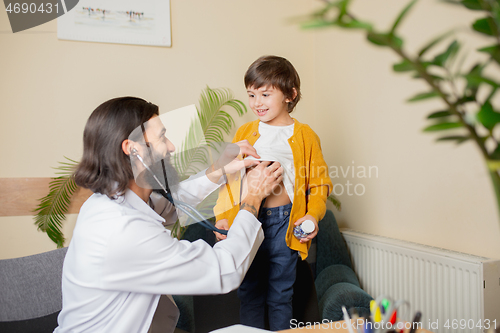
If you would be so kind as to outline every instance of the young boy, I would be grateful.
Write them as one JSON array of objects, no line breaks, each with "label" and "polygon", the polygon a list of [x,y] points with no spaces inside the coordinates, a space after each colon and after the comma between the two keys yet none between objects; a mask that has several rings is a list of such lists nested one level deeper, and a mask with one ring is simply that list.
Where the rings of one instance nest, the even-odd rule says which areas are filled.
[{"label": "young boy", "polygon": [[[319,138],[308,125],[300,123],[290,115],[301,97],[299,76],[290,62],[282,57],[272,56],[263,56],[255,61],[247,70],[244,80],[249,98],[249,106],[259,119],[240,126],[232,142],[237,142],[246,139],[256,149],[262,160],[278,161],[284,169],[283,181],[263,203],[259,215],[265,235],[265,239],[237,292],[241,302],[240,319],[242,324],[264,329],[265,305],[267,304],[270,329],[273,331],[289,329],[292,316],[292,306],[293,286],[296,277],[297,253],[305,260],[311,241],[318,233],[318,221],[322,219],[326,211],[326,201],[332,187],[327,166],[322,155]],[[241,185],[239,175],[228,175],[228,186],[221,188],[218,201],[214,209],[217,221],[216,226],[222,229],[229,228],[239,208]],[[315,225],[315,230],[305,238],[300,240],[293,236],[293,228],[306,220],[311,220]],[[224,239],[226,236],[216,233],[218,240]]]}]

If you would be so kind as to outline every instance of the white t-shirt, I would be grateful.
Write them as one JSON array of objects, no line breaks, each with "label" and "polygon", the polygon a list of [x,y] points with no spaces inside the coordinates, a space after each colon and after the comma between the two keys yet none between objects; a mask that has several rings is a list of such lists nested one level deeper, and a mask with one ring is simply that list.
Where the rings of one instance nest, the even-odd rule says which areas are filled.
[{"label": "white t-shirt", "polygon": [[[131,190],[127,190],[123,197],[113,201],[104,195],[94,194],[82,206],[64,262],[62,279],[63,307],[58,319],[59,327],[55,329],[55,333],[76,332],[147,332],[149,328],[161,294],[211,294],[226,293],[238,287],[250,265],[264,237],[260,224],[254,216],[245,210],[239,212],[225,242],[218,242],[213,248],[201,240],[192,243],[172,238],[169,231],[162,225],[164,219],[154,211]],[[204,176],[183,185],[185,193],[197,193],[198,202],[218,187]]]},{"label": "white t-shirt", "polygon": [[[293,134],[294,128],[294,124],[286,126],[273,126],[260,121],[258,130],[260,135],[259,137],[253,146],[256,150],[262,161],[278,161],[283,168],[283,184],[291,202],[293,202],[294,194],[294,190],[295,176],[293,160],[293,154],[290,146],[288,140]],[[252,156],[248,158],[255,159]]]}]

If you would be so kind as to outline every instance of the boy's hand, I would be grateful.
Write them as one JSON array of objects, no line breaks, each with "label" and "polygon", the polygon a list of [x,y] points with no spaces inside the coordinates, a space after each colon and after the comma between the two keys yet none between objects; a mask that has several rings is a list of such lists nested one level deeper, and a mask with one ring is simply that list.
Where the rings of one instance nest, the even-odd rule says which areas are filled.
[{"label": "boy's hand", "polygon": [[[216,222],[215,225],[216,228],[224,230],[228,230],[229,228],[227,219],[223,219]],[[227,235],[224,235],[220,233],[214,231],[217,241],[219,241],[227,238]]]},{"label": "boy's hand", "polygon": [[310,220],[314,223],[315,227],[314,231],[310,233],[307,237],[300,239],[300,242],[303,243],[307,242],[313,239],[317,234],[319,230],[318,223],[315,218],[310,215],[305,215],[305,216],[297,220],[294,224],[296,226],[300,225],[303,221],[308,220]]}]

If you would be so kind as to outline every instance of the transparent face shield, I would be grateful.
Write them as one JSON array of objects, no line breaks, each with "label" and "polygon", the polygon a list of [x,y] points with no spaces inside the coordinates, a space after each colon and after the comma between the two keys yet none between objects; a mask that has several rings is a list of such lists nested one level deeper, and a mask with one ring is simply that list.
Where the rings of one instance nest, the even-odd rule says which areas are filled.
[{"label": "transparent face shield", "polygon": [[[240,150],[238,146],[234,144],[221,142],[216,143],[207,142],[196,107],[192,105],[156,116],[136,128],[129,136],[130,144],[130,159],[135,181],[139,187],[152,190],[162,195],[172,203],[171,209],[175,209],[180,222],[182,226],[200,222],[206,227],[213,230],[210,226],[206,225],[208,219],[214,216],[213,209],[217,200],[219,191],[215,191],[205,198],[205,189],[201,187],[200,177],[205,177],[205,170],[217,161],[216,165],[222,170],[229,163],[234,161],[238,156]],[[223,176],[219,182],[223,183],[229,175],[222,171]]]}]

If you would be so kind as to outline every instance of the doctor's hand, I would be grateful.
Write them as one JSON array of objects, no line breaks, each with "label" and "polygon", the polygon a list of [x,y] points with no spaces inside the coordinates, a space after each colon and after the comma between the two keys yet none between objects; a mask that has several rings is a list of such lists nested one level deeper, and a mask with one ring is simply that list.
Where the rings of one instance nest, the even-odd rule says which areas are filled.
[{"label": "doctor's hand", "polygon": [[244,180],[243,185],[241,209],[245,209],[258,217],[258,213],[262,200],[271,194],[274,189],[282,182],[283,176],[283,169],[279,163],[266,161],[261,163],[252,169],[248,171]]},{"label": "doctor's hand", "polygon": [[224,151],[218,160],[207,170],[206,175],[212,182],[217,183],[223,174],[231,174],[245,168],[258,165],[259,161],[249,159],[245,160],[243,158],[247,156],[252,156],[256,158],[260,158],[253,146],[251,146],[247,140],[243,140],[236,143],[229,144],[224,150]]}]

